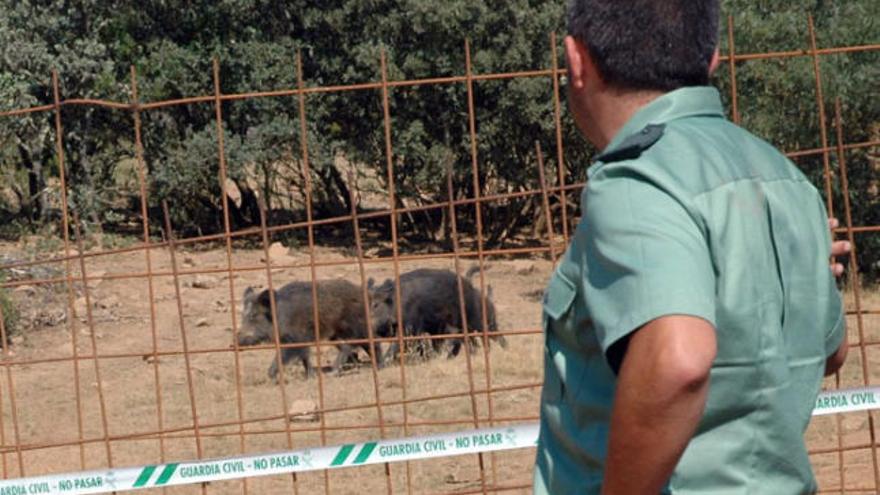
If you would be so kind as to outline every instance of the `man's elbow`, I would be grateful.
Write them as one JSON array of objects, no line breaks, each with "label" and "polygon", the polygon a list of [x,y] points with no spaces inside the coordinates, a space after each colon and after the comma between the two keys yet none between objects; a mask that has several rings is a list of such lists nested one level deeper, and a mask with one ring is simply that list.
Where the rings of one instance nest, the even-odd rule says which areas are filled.
[{"label": "man's elbow", "polygon": [[683,392],[695,392],[704,388],[709,381],[711,373],[712,358],[706,359],[705,357],[683,356],[678,356],[678,359],[671,357],[665,364],[660,372],[664,377],[667,384],[674,387]]},{"label": "man's elbow", "polygon": [[[657,330],[665,330],[667,334],[653,332],[656,339],[653,343],[655,364],[652,369],[658,382],[684,393],[702,390],[710,379],[711,371],[717,352],[717,343],[714,329],[709,323],[697,318],[680,316],[658,320]],[[643,330],[651,329],[655,324],[649,323]],[[632,338],[639,339],[641,331]]]},{"label": "man's elbow", "polygon": [[693,393],[704,388],[709,381],[713,362],[718,351],[715,330],[709,322],[697,317],[673,315],[659,318],[648,323],[632,335],[623,362],[623,368],[637,366],[640,373],[650,375],[653,383],[667,394]]},{"label": "man's elbow", "polygon": [[847,356],[849,347],[848,343],[845,338],[837,350],[826,359],[824,375],[827,376],[834,374],[841,368],[845,361]]}]

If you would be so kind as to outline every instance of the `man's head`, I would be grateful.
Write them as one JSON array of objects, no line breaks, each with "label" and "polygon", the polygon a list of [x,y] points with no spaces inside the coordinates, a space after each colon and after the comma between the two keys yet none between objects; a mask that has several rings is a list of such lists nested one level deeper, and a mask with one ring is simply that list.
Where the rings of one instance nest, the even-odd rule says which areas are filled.
[{"label": "man's head", "polygon": [[596,121],[604,102],[596,100],[604,95],[633,95],[643,103],[660,94],[683,87],[706,85],[717,63],[719,0],[569,0],[567,19],[569,35],[565,39],[566,55],[570,79],[569,93],[572,110],[579,125],[588,138],[601,148],[608,142],[598,127],[605,123]]},{"label": "man's head", "polygon": [[669,91],[682,87],[708,84],[710,66],[718,40],[719,0],[570,0],[567,17],[569,35],[586,47],[604,81],[621,89]]}]

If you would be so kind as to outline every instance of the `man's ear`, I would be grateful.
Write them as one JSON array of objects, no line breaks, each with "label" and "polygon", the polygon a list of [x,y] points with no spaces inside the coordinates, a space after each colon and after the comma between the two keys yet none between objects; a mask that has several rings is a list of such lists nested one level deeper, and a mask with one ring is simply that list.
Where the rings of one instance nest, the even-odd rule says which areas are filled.
[{"label": "man's ear", "polygon": [[585,64],[589,63],[586,59],[588,52],[584,45],[573,37],[569,35],[564,38],[565,55],[570,87],[578,91],[583,89],[586,85],[585,71],[586,69]]},{"label": "man's ear", "polygon": [[710,62],[709,69],[709,76],[711,77],[720,65],[720,52],[717,46],[714,51]]},{"label": "man's ear", "polygon": [[600,73],[592,55],[586,45],[580,41],[569,35],[564,40],[569,79],[569,87],[575,91],[581,91],[591,86],[596,86],[600,87],[604,85],[604,81]]}]

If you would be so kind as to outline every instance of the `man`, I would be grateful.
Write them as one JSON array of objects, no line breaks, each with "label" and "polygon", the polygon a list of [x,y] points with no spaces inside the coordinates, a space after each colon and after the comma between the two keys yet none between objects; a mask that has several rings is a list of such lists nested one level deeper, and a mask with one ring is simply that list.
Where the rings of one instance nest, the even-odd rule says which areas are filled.
[{"label": "man", "polygon": [[581,133],[602,152],[588,170],[589,180],[581,198],[584,216],[544,295],[545,373],[534,487],[536,493],[674,494],[800,494],[817,491],[803,437],[824,374],[832,373],[842,364],[847,349],[841,300],[828,265],[830,238],[822,199],[805,177],[779,151],[725,119],[718,92],[707,84],[717,64],[718,0],[572,0],[568,13],[569,36],[565,38],[570,108]]}]

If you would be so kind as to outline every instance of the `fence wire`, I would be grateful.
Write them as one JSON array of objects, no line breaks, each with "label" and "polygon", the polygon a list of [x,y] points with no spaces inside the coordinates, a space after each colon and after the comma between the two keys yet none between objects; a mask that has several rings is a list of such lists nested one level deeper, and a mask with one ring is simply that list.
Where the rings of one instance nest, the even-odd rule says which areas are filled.
[{"label": "fence wire", "polygon": [[[60,182],[62,253],[0,265],[0,272],[62,266],[57,275],[6,281],[0,287],[13,291],[49,287],[64,293],[66,336],[45,332],[29,337],[28,347],[12,346],[0,316],[5,381],[0,379],[0,457],[3,478],[57,472],[208,457],[536,421],[541,381],[541,348],[538,301],[524,299],[525,289],[539,290],[568,242],[577,219],[574,198],[585,184],[570,180],[564,165],[566,143],[563,137],[561,84],[565,72],[558,66],[557,39],[551,35],[551,67],[512,73],[474,74],[469,43],[465,43],[463,75],[413,80],[390,80],[384,55],[376,62],[381,80],[352,85],[316,86],[304,79],[300,55],[295,60],[297,87],[278,90],[224,95],[218,61],[213,62],[213,93],[172,100],[144,102],[139,99],[137,73],[132,67],[129,102],[63,98],[57,73],[51,74],[54,104],[0,111],[6,120],[32,113],[54,114],[57,171]],[[817,148],[786,150],[791,159],[822,158],[827,209],[842,222],[834,234],[853,243],[847,286],[850,360],[841,372],[826,381],[827,388],[872,384],[871,365],[880,346],[880,299],[865,296],[855,268],[864,236],[877,235],[880,225],[853,225],[846,157],[855,151],[880,146],[880,141],[847,142],[840,99],[824,93],[821,61],[825,56],[880,51],[880,45],[820,48],[810,17],[807,49],[781,52],[736,53],[733,19],[728,19],[725,62],[729,72],[731,120],[741,122],[737,68],[745,63],[801,57],[812,61],[819,131]],[[75,105],[131,114],[139,196],[141,241],[123,248],[89,248],[69,204],[65,160],[64,109]],[[305,181],[305,221],[269,224],[265,203],[260,206],[260,227],[233,229],[230,214],[223,108],[229,101],[295,97],[298,105],[299,165]],[[381,99],[387,208],[363,209],[352,187],[349,213],[315,219],[308,133],[308,95],[371,92]],[[150,218],[149,173],[143,141],[143,115],[155,109],[212,104],[216,123],[217,179],[221,186],[222,232],[206,235],[178,235],[166,204],[161,219]],[[318,473],[224,482],[165,490],[175,493],[356,493],[367,489],[397,493],[467,494],[529,491],[533,451],[520,451]],[[396,199],[394,129],[390,98],[403,87],[460,84],[465,92],[473,196],[455,196],[452,165],[447,166],[445,201],[405,207]],[[508,80],[543,78],[552,89],[556,164],[544,161],[545,150],[535,145],[534,187],[524,191],[482,193],[475,85]],[[395,335],[382,338],[373,327],[367,288],[371,275],[391,278],[398,301],[401,297],[400,274],[420,266],[451,269],[458,275],[459,310],[465,328],[482,328],[451,335],[407,335],[398,304]],[[822,493],[875,493],[880,489],[875,414],[866,412],[815,419],[807,436]],[[311,282],[313,333],[309,342],[286,343],[276,317],[269,344],[239,346],[242,291],[257,280],[269,289],[271,312],[277,313],[276,289],[294,278]],[[341,276],[359,285],[368,329],[366,338],[323,341],[317,281]],[[540,201],[543,227],[528,246],[487,248],[483,208],[522,197]],[[401,253],[400,217],[430,210],[448,217],[452,246],[447,252]],[[425,348],[458,338],[465,350],[455,359],[414,362],[401,351],[394,362],[380,370],[376,345]],[[496,299],[501,330],[489,334],[489,297],[481,297],[481,321],[468,324],[463,281],[469,266],[475,267],[474,288],[486,296],[494,279],[508,293]],[[319,370],[313,379],[292,371],[274,383],[261,371],[269,355],[282,370],[281,352],[311,348]],[[138,288],[139,300],[126,303],[148,316],[121,321],[99,320],[96,307],[109,288],[114,292]],[[320,371],[326,360],[342,345],[367,348],[367,361],[337,377]],[[353,255],[343,256],[322,247],[320,228],[351,227]],[[190,300],[201,281],[223,309],[209,324]],[[386,252],[367,252],[364,221],[387,219]],[[304,230],[308,241],[295,256],[275,254],[273,239]],[[455,220],[461,209],[475,209],[475,232],[461,232]],[[500,349],[491,338],[500,335],[510,340],[510,349]],[[832,189],[840,187],[844,204],[834,204]],[[67,410],[66,416],[45,418],[47,411]],[[258,249],[242,249],[239,241],[251,241]],[[515,309],[532,317],[504,317]],[[835,101],[830,123],[824,106]],[[120,341],[125,332],[145,334]],[[225,318],[228,336],[218,325]],[[201,255],[212,263],[190,260]],[[562,206],[552,210],[551,198]]]}]

